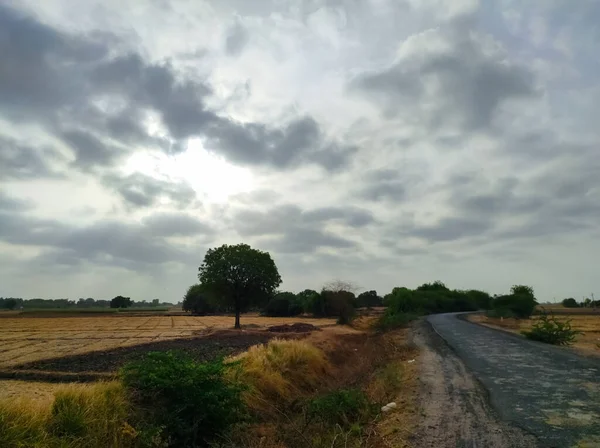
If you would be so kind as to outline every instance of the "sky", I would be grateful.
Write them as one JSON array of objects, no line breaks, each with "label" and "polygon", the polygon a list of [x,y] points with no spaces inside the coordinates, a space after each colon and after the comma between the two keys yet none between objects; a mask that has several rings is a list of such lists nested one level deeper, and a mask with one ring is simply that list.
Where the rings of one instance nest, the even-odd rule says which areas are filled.
[{"label": "sky", "polygon": [[271,253],[283,279],[281,289],[298,291],[338,279],[385,294],[395,286],[415,287],[439,279],[452,288],[506,293],[513,284],[532,285],[540,302],[600,294],[597,260],[600,249],[600,58],[600,3],[595,0],[499,0],[494,2],[425,0],[102,0],[0,0],[0,296],[62,298],[130,296],[135,300],[179,301],[196,276],[207,248],[242,242]]}]

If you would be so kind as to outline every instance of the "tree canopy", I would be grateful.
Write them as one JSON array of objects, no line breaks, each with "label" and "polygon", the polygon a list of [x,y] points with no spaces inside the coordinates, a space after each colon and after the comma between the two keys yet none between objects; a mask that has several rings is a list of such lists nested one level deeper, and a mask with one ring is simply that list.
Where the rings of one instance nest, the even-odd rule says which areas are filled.
[{"label": "tree canopy", "polygon": [[122,296],[117,296],[110,301],[110,308],[127,308],[131,306],[132,302],[131,298]]},{"label": "tree canopy", "polygon": [[274,262],[269,253],[254,249],[245,243],[236,245],[224,245],[208,250],[200,267],[198,277],[202,285],[216,297],[214,298],[224,305],[232,305],[236,314],[235,321],[235,328],[240,328],[240,313],[253,305],[259,305],[267,303],[276,289],[281,283],[281,278]]}]

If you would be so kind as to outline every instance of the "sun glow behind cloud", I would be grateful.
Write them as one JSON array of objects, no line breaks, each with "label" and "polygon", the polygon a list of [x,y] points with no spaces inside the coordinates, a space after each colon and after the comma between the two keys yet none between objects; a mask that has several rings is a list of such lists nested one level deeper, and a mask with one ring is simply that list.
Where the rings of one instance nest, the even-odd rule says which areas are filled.
[{"label": "sun glow behind cloud", "polygon": [[140,152],[134,154],[125,164],[124,171],[128,174],[138,172],[162,179],[168,179],[172,181],[182,180],[190,184],[199,196],[208,202],[219,203],[227,201],[230,196],[251,191],[254,185],[254,178],[249,170],[231,164],[224,159],[204,149],[199,139],[191,139],[188,143],[187,150],[179,154],[169,155],[160,153]]}]

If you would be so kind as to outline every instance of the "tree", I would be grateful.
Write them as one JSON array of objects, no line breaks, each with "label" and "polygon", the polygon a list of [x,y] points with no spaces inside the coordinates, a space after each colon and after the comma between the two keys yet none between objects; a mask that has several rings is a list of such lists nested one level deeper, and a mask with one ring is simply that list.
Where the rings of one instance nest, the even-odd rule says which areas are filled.
[{"label": "tree", "polygon": [[200,267],[198,277],[201,283],[223,303],[233,305],[235,313],[235,328],[240,329],[240,313],[252,305],[258,305],[266,303],[281,283],[281,279],[276,266],[269,253],[254,249],[245,243],[236,245],[224,245],[208,250]]},{"label": "tree", "polygon": [[206,289],[202,284],[196,284],[189,287],[184,297],[182,307],[183,310],[196,315],[204,315],[215,312],[214,304],[212,303],[210,295]]},{"label": "tree", "polygon": [[535,298],[533,289],[531,286],[521,285],[513,285],[511,288],[511,294],[516,295],[526,295]]},{"label": "tree", "polygon": [[371,291],[366,291],[359,294],[356,300],[356,305],[358,308],[365,307],[369,307],[369,308],[383,305],[382,304],[382,297],[378,296],[376,290],[369,290]]},{"label": "tree", "polygon": [[9,310],[14,310],[16,307],[18,303],[18,302],[16,299],[12,298],[6,298],[8,299],[4,300],[4,308],[8,309]]},{"label": "tree", "polygon": [[128,297],[121,296],[117,296],[110,301],[110,308],[127,308],[131,306],[132,304],[132,300]]},{"label": "tree", "polygon": [[579,307],[579,305],[575,299],[573,298],[566,298],[562,301],[562,305],[567,308],[575,308]]},{"label": "tree", "polygon": [[303,309],[296,295],[290,292],[278,292],[269,302],[264,311],[265,315],[273,317],[278,316],[276,317],[296,316],[302,313]]}]

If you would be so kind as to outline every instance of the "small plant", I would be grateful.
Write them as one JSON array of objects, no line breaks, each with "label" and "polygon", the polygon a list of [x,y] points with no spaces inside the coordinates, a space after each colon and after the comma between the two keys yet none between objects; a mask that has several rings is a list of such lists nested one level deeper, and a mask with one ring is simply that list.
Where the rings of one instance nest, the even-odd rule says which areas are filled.
[{"label": "small plant", "polygon": [[348,428],[355,424],[366,423],[369,418],[374,414],[375,408],[369,401],[366,395],[361,391],[357,389],[349,389],[345,390],[338,390],[316,398],[309,403],[307,412],[309,420],[321,422],[330,425],[339,425],[344,428]]},{"label": "small plant", "polygon": [[145,423],[155,427],[164,426],[163,434],[168,440],[170,446],[197,446],[207,443],[226,430],[244,416],[244,407],[241,395],[243,388],[236,383],[232,383],[225,378],[226,366],[220,361],[205,363],[197,362],[185,354],[171,351],[150,353],[142,360],[128,364],[122,369],[121,376],[133,402],[139,406],[140,417]]},{"label": "small plant", "polygon": [[521,332],[529,339],[534,340],[555,345],[569,345],[573,343],[577,335],[583,333],[572,329],[571,324],[571,320],[561,321],[552,315],[542,314],[536,321],[531,330]]}]

